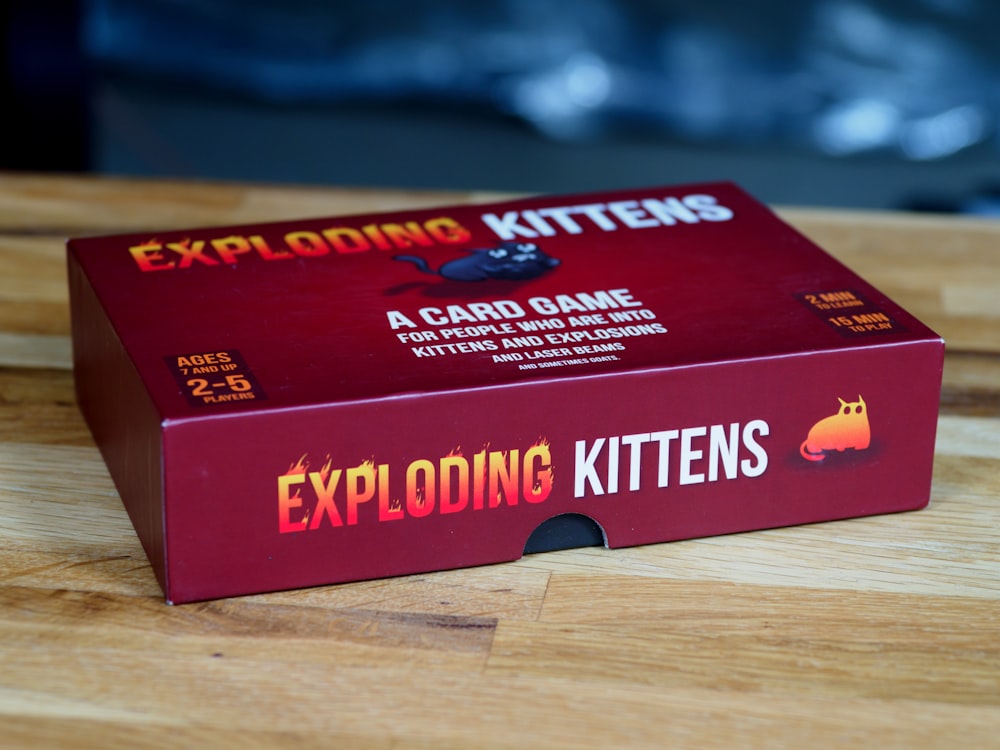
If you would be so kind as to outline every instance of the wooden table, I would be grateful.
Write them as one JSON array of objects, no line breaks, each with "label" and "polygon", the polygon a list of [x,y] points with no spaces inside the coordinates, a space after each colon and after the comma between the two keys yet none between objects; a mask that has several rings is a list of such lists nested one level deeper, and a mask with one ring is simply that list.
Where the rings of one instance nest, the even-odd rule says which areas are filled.
[{"label": "wooden table", "polygon": [[926,511],[613,551],[593,548],[531,556],[513,564],[174,607],[167,607],[90,435],[73,401],[63,252],[65,236],[301,217],[479,199],[484,196],[325,189],[303,189],[0,175],[0,747],[337,747],[790,747],[1000,747],[1000,224],[955,218],[788,209],[782,215],[941,332],[949,343],[931,507]]}]

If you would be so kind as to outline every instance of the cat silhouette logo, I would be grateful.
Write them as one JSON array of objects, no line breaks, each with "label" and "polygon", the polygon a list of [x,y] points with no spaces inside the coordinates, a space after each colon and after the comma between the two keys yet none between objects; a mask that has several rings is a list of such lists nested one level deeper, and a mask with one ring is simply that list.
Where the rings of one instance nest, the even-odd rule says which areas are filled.
[{"label": "cat silhouette logo", "polygon": [[498,279],[515,281],[530,280],[540,276],[559,265],[560,261],[548,255],[533,243],[521,242],[503,242],[493,247],[471,250],[463,257],[446,262],[436,270],[432,269],[424,258],[411,255],[394,255],[395,260],[412,263],[423,273],[435,275],[450,281],[481,281],[489,279]]},{"label": "cat silhouette logo", "polygon": [[806,439],[800,447],[800,453],[803,458],[815,462],[823,461],[829,451],[842,452],[847,449],[864,450],[870,446],[870,428],[866,405],[860,394],[857,401],[847,402],[839,397],[840,407],[836,413],[816,422],[809,431]]}]

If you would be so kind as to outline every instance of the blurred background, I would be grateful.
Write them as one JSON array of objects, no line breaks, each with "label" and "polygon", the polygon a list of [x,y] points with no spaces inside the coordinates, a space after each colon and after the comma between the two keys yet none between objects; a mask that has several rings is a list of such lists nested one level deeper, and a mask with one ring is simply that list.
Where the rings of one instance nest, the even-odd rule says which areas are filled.
[{"label": "blurred background", "polygon": [[1000,4],[990,0],[764,0],[746,4],[717,0],[344,0],[6,0],[2,18],[4,123],[0,169],[343,185],[559,192],[732,178],[769,203],[1000,214]]}]

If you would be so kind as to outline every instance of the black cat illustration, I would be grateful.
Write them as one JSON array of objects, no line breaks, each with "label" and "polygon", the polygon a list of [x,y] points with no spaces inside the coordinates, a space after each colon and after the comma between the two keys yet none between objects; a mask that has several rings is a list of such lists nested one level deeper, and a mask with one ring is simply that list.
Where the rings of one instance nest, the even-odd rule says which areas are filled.
[{"label": "black cat illustration", "polygon": [[470,250],[466,256],[443,263],[435,272],[423,257],[408,255],[396,255],[393,259],[413,263],[421,272],[456,281],[481,281],[489,279],[516,280],[527,280],[537,278],[560,264],[560,261],[546,254],[536,244],[523,242],[504,242],[492,248]]}]

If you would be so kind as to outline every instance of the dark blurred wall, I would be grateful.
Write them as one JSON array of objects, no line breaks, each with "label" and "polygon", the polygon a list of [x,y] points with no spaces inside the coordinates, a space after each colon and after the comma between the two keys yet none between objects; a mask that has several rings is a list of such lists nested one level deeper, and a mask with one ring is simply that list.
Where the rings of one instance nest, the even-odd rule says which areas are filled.
[{"label": "dark blurred wall", "polygon": [[0,141],[0,168],[46,171],[81,171],[89,169],[91,162],[90,84],[81,44],[81,10],[73,0],[5,0],[0,11],[0,32],[2,36],[2,61],[0,65],[0,89],[5,132]]},{"label": "dark blurred wall", "polygon": [[104,173],[332,184],[531,191],[565,191],[720,178],[735,179],[770,202],[897,208],[985,206],[1000,165],[997,119],[1000,108],[1000,49],[993,38],[1000,21],[1000,4],[984,0],[766,0],[749,4],[714,0],[480,0],[83,0],[79,11],[72,2],[15,2],[5,13],[5,72],[20,137],[7,147],[1,167],[91,169]]}]

